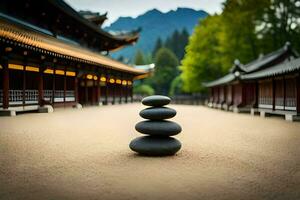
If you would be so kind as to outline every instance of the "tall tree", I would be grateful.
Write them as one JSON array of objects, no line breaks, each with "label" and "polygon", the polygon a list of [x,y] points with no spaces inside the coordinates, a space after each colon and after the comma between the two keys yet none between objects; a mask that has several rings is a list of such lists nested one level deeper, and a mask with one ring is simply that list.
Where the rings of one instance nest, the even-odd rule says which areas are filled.
[{"label": "tall tree", "polygon": [[246,63],[257,58],[259,54],[263,52],[264,47],[259,45],[259,41],[255,32],[257,24],[257,20],[264,15],[264,10],[269,4],[269,0],[226,0],[224,4],[223,12],[221,16],[224,24],[223,41],[221,45],[221,50],[227,56],[228,62],[232,62],[238,58],[242,63]]},{"label": "tall tree", "polygon": [[153,57],[155,57],[155,55],[159,49],[163,47],[163,42],[161,38],[159,37],[156,42],[155,46],[152,52]]},{"label": "tall tree", "polygon": [[181,60],[182,60],[185,53],[185,48],[188,43],[189,34],[185,28],[181,31],[183,32],[179,32],[178,30],[175,30],[171,36],[166,39],[165,44],[164,46],[174,52],[174,53],[180,61]]},{"label": "tall tree", "polygon": [[218,15],[213,15],[215,16],[210,16],[201,22],[195,29],[193,34],[190,38],[189,43],[186,49],[187,52],[182,62],[182,73],[181,75],[183,83],[183,90],[186,92],[198,92],[203,91],[202,82],[208,81],[216,78],[222,75],[227,69],[228,64],[223,58],[224,56],[221,52],[219,47],[222,40],[223,35],[222,34],[224,29],[223,24],[222,18]]},{"label": "tall tree", "polygon": [[144,56],[141,50],[139,50],[136,52],[134,64],[137,65],[144,65],[145,64],[144,57]]},{"label": "tall tree", "polygon": [[179,72],[178,69],[179,64],[178,60],[176,56],[173,52],[166,48],[162,48],[156,53],[155,58],[155,63],[156,65],[154,75],[152,78],[152,82],[154,86],[155,90],[157,94],[162,94],[167,95],[169,91],[172,80],[177,76]]},{"label": "tall tree", "polygon": [[270,50],[282,47],[287,41],[291,42],[295,48],[299,51],[300,49],[300,36],[299,38],[300,32],[300,0],[270,0],[268,6],[265,10],[264,14],[258,19],[258,23],[259,27],[258,28],[257,33],[262,42],[270,48],[266,50]]}]

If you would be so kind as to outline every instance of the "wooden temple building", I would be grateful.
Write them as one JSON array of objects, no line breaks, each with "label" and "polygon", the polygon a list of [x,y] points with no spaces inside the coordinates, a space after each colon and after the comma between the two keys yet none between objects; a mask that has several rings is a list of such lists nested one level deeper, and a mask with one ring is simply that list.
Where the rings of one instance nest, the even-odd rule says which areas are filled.
[{"label": "wooden temple building", "polygon": [[54,107],[58,107],[107,104],[119,103],[132,101],[132,81],[137,77],[145,75],[145,71],[134,68],[109,58],[108,53],[134,43],[138,40],[139,35],[137,32],[126,35],[113,35],[101,29],[102,20],[107,16],[100,16],[96,19],[82,16],[62,0],[3,0],[0,4],[0,115],[15,115],[15,112],[29,110],[38,110],[46,113]]},{"label": "wooden temple building", "polygon": [[286,120],[298,120],[300,115],[300,63],[299,54],[293,49],[288,41],[285,46],[278,50],[264,56],[261,56],[256,60],[244,65],[237,61],[236,61],[228,74],[212,82],[204,83],[204,85],[210,89],[210,93],[208,102],[208,106],[236,112],[251,112],[251,114],[260,113],[261,116],[265,116],[268,114],[272,114],[285,115]]}]

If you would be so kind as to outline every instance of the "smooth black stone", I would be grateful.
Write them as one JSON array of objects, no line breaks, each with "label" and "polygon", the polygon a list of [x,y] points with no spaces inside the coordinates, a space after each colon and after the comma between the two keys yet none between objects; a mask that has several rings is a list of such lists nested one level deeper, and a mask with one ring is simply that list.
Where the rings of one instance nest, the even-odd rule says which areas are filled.
[{"label": "smooth black stone", "polygon": [[144,98],[143,100],[142,98],[142,104],[143,104],[147,106],[153,106],[158,107],[166,105],[170,103],[171,101],[171,99],[169,97],[160,95],[152,95],[154,96],[149,96]]},{"label": "smooth black stone", "polygon": [[173,155],[181,149],[181,144],[177,139],[170,137],[163,137],[143,136],[145,137],[140,137],[135,139],[131,141],[130,146],[129,144],[130,149],[142,155],[149,156],[168,156]]},{"label": "smooth black stone", "polygon": [[172,109],[173,108],[161,107],[153,107],[145,109],[139,112],[140,116],[146,119],[156,120],[160,120],[167,119],[174,117],[176,114],[176,110]]},{"label": "smooth black stone", "polygon": [[179,134],[181,131],[182,130],[180,125],[174,122],[165,120],[156,121],[146,120],[147,121],[143,121],[136,124],[135,129],[139,132],[143,134],[146,134],[154,136],[171,136]]}]

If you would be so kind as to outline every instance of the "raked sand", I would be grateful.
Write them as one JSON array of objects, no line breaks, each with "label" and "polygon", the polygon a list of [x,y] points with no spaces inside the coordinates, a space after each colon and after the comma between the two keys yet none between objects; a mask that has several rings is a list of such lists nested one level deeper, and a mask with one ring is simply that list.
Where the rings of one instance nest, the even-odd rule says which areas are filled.
[{"label": "raked sand", "polygon": [[255,117],[245,114],[236,114],[207,108],[200,106],[182,106],[172,105],[178,113],[174,120],[182,125],[183,131],[177,138],[182,142],[183,148],[175,157],[153,158],[138,156],[129,149],[128,145],[131,140],[140,135],[134,129],[135,123],[142,120],[137,113],[145,107],[138,104],[130,104],[101,107],[91,107],[80,110],[66,109],[61,109],[49,114],[23,114],[16,117],[0,117],[0,199],[23,199],[38,200],[51,199],[55,200],[80,199],[117,199],[140,200],[155,199],[185,200],[194,199],[226,199],[230,200],[239,199],[245,200],[250,199],[300,199],[300,123],[287,122],[277,117],[265,118]]}]

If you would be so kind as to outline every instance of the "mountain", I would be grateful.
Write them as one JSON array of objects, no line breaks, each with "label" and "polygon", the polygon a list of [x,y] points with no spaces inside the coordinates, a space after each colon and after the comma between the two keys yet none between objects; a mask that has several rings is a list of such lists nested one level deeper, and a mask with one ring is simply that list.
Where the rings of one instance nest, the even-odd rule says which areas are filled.
[{"label": "mountain", "polygon": [[202,19],[209,15],[208,13],[202,10],[197,11],[193,9],[187,8],[178,8],[176,11],[172,10],[166,13],[162,13],[162,12],[156,9],[151,10],[135,18],[129,17],[120,17],[113,23],[108,27],[105,28],[105,30],[110,31],[117,31],[132,30],[140,28],[142,29],[139,40],[136,45],[127,47],[114,53],[112,53],[112,57],[117,58],[122,55],[126,58],[133,59],[135,54],[138,49],[142,50],[145,53],[151,53],[154,47],[156,40],[160,37],[164,40],[173,33],[176,29],[180,31],[184,28],[186,28],[190,34],[191,34],[195,25]]}]

